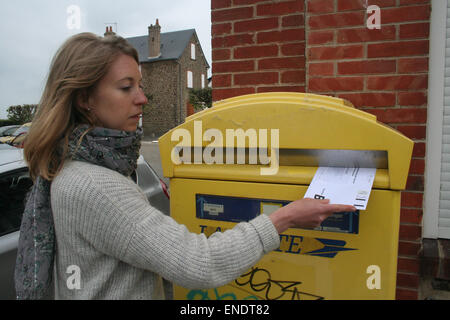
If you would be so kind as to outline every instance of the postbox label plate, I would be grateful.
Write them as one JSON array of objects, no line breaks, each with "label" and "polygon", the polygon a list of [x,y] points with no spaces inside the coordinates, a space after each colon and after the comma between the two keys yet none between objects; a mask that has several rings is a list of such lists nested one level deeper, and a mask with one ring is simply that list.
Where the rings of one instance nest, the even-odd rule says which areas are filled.
[{"label": "postbox label plate", "polygon": [[[263,213],[270,214],[280,207],[287,205],[290,201],[267,199],[261,199],[200,194],[196,194],[196,217],[200,219],[204,219],[220,221],[237,222],[249,221]],[[315,229],[317,231],[358,234],[359,230],[359,211],[353,212],[336,213],[324,221],[321,226]]]}]

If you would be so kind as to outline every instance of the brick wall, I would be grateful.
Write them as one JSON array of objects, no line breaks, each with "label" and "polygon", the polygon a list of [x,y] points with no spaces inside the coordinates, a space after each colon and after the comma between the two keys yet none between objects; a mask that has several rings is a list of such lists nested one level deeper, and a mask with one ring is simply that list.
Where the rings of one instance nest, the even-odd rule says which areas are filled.
[{"label": "brick wall", "polygon": [[212,47],[213,101],[244,94],[271,91],[286,91],[309,92],[346,98],[353,103],[355,107],[376,115],[378,120],[398,130],[413,140],[415,144],[406,190],[402,194],[402,202],[397,282],[397,299],[419,299],[419,263],[418,254],[421,244],[424,180],[428,74],[430,0],[368,0],[368,5],[378,5],[381,9],[381,30],[368,30],[367,25],[366,0],[307,0],[285,1],[251,0],[212,0]]},{"label": "brick wall", "polygon": [[212,0],[212,20],[213,100],[215,101],[234,96],[251,93],[275,91],[305,91],[305,40],[304,1],[294,1],[282,2],[246,0]]}]

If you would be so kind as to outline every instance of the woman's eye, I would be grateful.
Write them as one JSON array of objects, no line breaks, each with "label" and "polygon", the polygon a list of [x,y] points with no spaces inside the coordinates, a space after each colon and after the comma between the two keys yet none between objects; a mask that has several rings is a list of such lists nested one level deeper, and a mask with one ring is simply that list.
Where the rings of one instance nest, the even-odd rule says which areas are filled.
[{"label": "woman's eye", "polygon": [[122,90],[127,91],[132,87],[124,87],[126,88],[122,88]]}]

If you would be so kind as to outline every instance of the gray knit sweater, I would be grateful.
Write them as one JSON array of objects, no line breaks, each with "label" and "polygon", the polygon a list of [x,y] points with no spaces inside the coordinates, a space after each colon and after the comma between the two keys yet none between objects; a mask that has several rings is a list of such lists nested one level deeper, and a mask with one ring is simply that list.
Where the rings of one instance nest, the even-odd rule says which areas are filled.
[{"label": "gray knit sweater", "polygon": [[[211,288],[223,285],[238,277],[259,260],[264,254],[279,247],[279,236],[274,226],[266,215],[261,215],[250,222],[237,224],[234,228],[222,233],[216,233],[207,238],[202,234],[190,233],[185,226],[179,224],[150,205],[145,195],[133,181],[114,171],[107,168],[79,161],[66,161],[63,169],[51,184],[51,204],[54,217],[56,238],[55,281],[55,299],[165,299],[161,277],[186,288]],[[80,272],[80,290],[74,287],[74,265]]]}]

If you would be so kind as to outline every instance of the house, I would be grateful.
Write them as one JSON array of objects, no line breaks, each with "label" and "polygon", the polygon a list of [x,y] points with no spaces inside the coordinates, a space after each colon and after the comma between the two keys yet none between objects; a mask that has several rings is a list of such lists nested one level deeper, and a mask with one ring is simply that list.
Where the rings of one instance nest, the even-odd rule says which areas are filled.
[{"label": "house", "polygon": [[145,137],[157,137],[184,122],[185,118],[195,111],[189,103],[189,89],[195,89],[204,88],[208,85],[207,80],[207,71],[209,66],[197,36],[195,29],[191,29],[171,32],[161,33],[161,27],[157,18],[155,25],[148,26],[148,35],[125,38],[138,51],[145,93],[149,99],[149,103],[144,112],[142,123]]},{"label": "house", "polygon": [[[234,2],[217,0],[212,0],[212,64],[213,102],[245,94],[276,91],[306,92],[335,96],[349,100],[356,108],[377,116],[377,120],[399,131],[415,142],[406,188],[402,193],[398,250],[396,299],[423,299],[431,296],[424,288],[426,277],[449,282],[450,278],[450,157],[450,90],[448,57],[450,53],[448,28],[450,0],[361,1],[339,0],[282,0],[275,2],[260,0]],[[374,17],[380,20],[380,28],[368,28]]]}]

